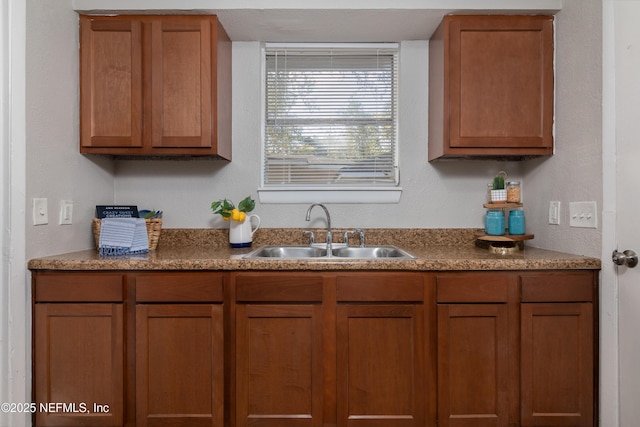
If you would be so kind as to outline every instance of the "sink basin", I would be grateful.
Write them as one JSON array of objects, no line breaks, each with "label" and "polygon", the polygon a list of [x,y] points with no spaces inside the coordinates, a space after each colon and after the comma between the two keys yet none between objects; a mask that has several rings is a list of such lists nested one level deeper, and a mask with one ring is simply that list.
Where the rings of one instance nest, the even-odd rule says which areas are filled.
[{"label": "sink basin", "polygon": [[323,257],[327,255],[327,251],[326,248],[311,247],[305,246],[264,246],[246,255],[245,258],[255,259],[256,258],[279,258],[283,259],[302,258],[312,258]]},{"label": "sink basin", "polygon": [[406,259],[412,259],[414,257],[408,253],[394,246],[372,246],[368,247],[348,247],[333,249],[332,252],[333,256],[338,257],[364,259],[378,259],[383,258]]},{"label": "sink basin", "polygon": [[247,259],[269,259],[267,258],[290,259],[319,258],[344,259],[413,259],[414,257],[401,249],[394,246],[343,247],[333,248],[331,256],[328,256],[326,248],[322,247],[296,246],[263,246],[244,256]]}]

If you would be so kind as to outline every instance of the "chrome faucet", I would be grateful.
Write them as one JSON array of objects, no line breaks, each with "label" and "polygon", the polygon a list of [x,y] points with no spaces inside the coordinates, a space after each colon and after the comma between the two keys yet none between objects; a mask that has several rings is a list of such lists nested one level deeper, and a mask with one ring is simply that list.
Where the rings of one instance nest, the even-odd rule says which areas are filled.
[{"label": "chrome faucet", "polygon": [[323,204],[315,203],[308,208],[306,215],[306,221],[310,221],[310,216],[312,209],[316,206],[321,207],[324,211],[326,215],[327,223],[327,234],[326,238],[327,252],[328,256],[331,256],[332,246],[332,239],[331,220],[329,212],[327,208]]}]

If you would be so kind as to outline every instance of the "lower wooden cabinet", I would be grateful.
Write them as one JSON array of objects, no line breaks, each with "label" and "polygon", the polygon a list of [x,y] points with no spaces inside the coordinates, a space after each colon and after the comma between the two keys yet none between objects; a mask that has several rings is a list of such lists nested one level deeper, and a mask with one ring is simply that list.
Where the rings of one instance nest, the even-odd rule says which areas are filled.
[{"label": "lower wooden cabinet", "polygon": [[344,304],[338,306],[337,317],[337,398],[338,426],[351,427],[385,425],[383,426],[412,427],[423,426],[425,421],[425,373],[423,308],[421,304],[373,305]]},{"label": "lower wooden cabinet", "polygon": [[119,273],[33,272],[34,321],[33,325],[34,361],[33,382],[36,407],[34,426],[89,426],[94,427],[141,426],[222,427],[224,418],[223,398],[224,386],[223,273],[205,272]]},{"label": "lower wooden cabinet", "polygon": [[325,377],[323,353],[325,344],[323,309],[324,277],[320,274],[290,273],[286,274],[256,273],[232,274],[232,286],[235,296],[235,350],[231,359],[235,362],[234,386],[235,392],[231,397],[233,410],[232,418],[237,427],[259,426],[264,427],[320,427],[324,425],[324,393]]},{"label": "lower wooden cabinet", "polygon": [[597,425],[595,411],[596,345],[594,341],[597,324],[594,319],[597,290],[597,272],[559,272],[555,273],[496,273],[492,274],[478,273],[438,274],[437,280],[438,330],[438,412],[439,426],[465,427],[470,426],[575,426],[588,427]]},{"label": "lower wooden cabinet", "polygon": [[597,426],[597,319],[598,271],[408,272],[379,271],[327,272],[278,271],[268,272],[33,272],[33,401],[43,409],[34,413],[34,426],[263,427],[430,427]]},{"label": "lower wooden cabinet", "polygon": [[506,304],[444,304],[438,307],[438,410],[441,415],[440,426],[463,427],[472,424],[477,427],[490,426],[507,426],[510,413],[516,400],[511,394],[518,378],[510,375],[509,368],[514,349],[510,348],[508,315]]},{"label": "lower wooden cabinet", "polygon": [[438,346],[438,410],[440,426],[462,427],[469,426],[510,426],[510,420],[517,419],[518,398],[517,343],[517,308],[513,308],[517,301],[514,291],[515,277],[507,274],[466,273],[468,274],[437,275]]},{"label": "lower wooden cabinet", "polygon": [[427,353],[425,343],[429,341],[429,332],[425,328],[425,300],[431,300],[430,283],[423,273],[374,273],[339,274],[336,279],[337,295],[336,323],[337,369],[337,425],[341,427],[415,427],[424,426],[428,419],[430,402],[426,385],[428,381],[426,367],[428,362],[432,361],[432,354]]},{"label": "lower wooden cabinet", "polygon": [[34,340],[37,344],[34,350],[35,403],[39,406],[35,412],[35,423],[39,426],[54,426],[89,425],[98,427],[122,425],[123,419],[124,370],[123,363],[123,305],[119,303],[106,303],[78,304],[42,303],[35,306]]},{"label": "lower wooden cabinet", "polygon": [[235,318],[235,397],[234,401],[236,426],[293,426],[396,427],[433,425],[434,420],[425,425],[429,400],[426,394],[426,340],[424,313],[425,275],[420,273],[236,273],[231,276],[236,298]]},{"label": "lower wooden cabinet", "polygon": [[322,310],[319,304],[275,304],[239,304],[236,311],[236,400],[236,426],[284,427],[289,426],[322,426],[323,362]]},{"label": "lower wooden cabinet", "polygon": [[124,364],[124,313],[123,274],[106,274],[99,276],[92,274],[58,274],[34,273],[34,286],[32,294],[34,302],[33,317],[33,401],[36,405],[33,423],[38,426],[80,426],[113,427],[123,425],[125,369]]},{"label": "lower wooden cabinet", "polygon": [[223,275],[210,273],[165,273],[134,274],[130,276],[131,287],[135,286],[135,358],[135,418],[137,427],[158,427],[169,426],[192,427],[222,427],[224,420],[224,380]]},{"label": "lower wooden cabinet", "polygon": [[538,426],[595,426],[597,402],[594,383],[596,378],[597,348],[595,341],[597,334],[597,311],[594,306],[597,290],[595,279],[589,274],[576,273],[563,275],[531,275],[522,277],[521,336],[521,425],[529,427]]},{"label": "lower wooden cabinet", "polygon": [[197,427],[204,426],[219,427],[223,425],[223,357],[222,304],[138,304],[136,308],[136,425],[140,427],[166,426]]}]

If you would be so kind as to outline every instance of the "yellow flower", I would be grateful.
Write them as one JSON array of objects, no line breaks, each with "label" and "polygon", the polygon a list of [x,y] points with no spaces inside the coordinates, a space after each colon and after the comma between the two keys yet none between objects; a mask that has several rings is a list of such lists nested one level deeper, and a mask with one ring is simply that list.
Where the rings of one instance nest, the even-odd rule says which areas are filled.
[{"label": "yellow flower", "polygon": [[243,222],[246,218],[246,213],[252,211],[255,207],[255,202],[249,195],[245,199],[241,200],[237,207],[230,200],[224,199],[212,202],[211,204],[211,208],[214,214],[220,214],[224,220],[233,220]]}]

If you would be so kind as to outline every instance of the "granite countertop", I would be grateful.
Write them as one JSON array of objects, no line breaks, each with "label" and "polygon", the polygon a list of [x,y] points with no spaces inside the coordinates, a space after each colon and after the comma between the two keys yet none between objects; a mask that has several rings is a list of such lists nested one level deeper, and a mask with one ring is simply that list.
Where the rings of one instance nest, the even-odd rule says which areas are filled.
[{"label": "granite countertop", "polygon": [[[403,260],[383,259],[370,260],[342,259],[244,259],[243,256],[263,245],[277,244],[288,245],[307,245],[301,229],[261,229],[255,234],[252,248],[234,249],[229,247],[227,238],[228,230],[211,229],[163,229],[157,249],[143,255],[119,256],[101,256],[93,249],[44,257],[30,260],[27,267],[32,270],[267,270],[397,270],[420,271],[491,270],[545,270],[568,269],[601,269],[601,259],[535,248],[526,244],[522,250],[513,253],[499,254],[476,245],[476,238],[480,231],[476,229],[375,229],[367,230],[367,245],[395,245],[412,254],[416,259]],[[340,242],[343,230],[334,230],[335,241]],[[320,242],[324,241],[323,230],[314,230]],[[353,245],[360,244],[355,237]]]}]

